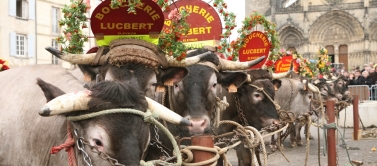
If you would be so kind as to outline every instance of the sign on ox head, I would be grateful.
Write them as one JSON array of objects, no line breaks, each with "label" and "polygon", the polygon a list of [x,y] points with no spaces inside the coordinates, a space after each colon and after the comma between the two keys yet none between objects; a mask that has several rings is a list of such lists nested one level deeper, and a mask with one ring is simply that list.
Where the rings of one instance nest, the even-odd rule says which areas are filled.
[{"label": "sign on ox head", "polygon": [[280,59],[275,62],[275,67],[274,65],[275,71],[275,73],[280,73],[288,71],[290,68],[291,63],[293,60],[293,68],[296,73],[298,72],[298,69],[299,65],[293,57],[292,55],[286,55],[288,56],[284,56]]},{"label": "sign on ox head", "polygon": [[169,10],[165,10],[164,13],[165,20],[163,28],[171,28],[172,22],[168,19],[168,15],[169,15],[171,11],[177,8],[180,10],[185,9],[190,14],[186,20],[190,26],[189,32],[181,37],[180,39],[187,47],[194,48],[201,48],[204,46],[216,46],[220,40],[220,36],[222,32],[222,27],[220,18],[215,9],[207,3],[200,0],[180,0],[169,6]]},{"label": "sign on ox head", "polygon": [[132,13],[128,13],[127,8],[128,10],[127,3],[129,2],[122,2],[118,9],[112,9],[110,6],[111,0],[106,0],[97,6],[93,12],[91,16],[91,24],[92,32],[96,38],[98,46],[104,46],[108,45],[112,40],[124,38],[132,38],[144,40],[152,43],[157,44],[158,42],[158,35],[161,31],[163,26],[164,20],[164,16],[160,7],[156,3],[151,0],[141,0],[141,4],[136,7],[136,14]]},{"label": "sign on ox head", "polygon": [[246,37],[246,40],[244,45],[240,48],[239,53],[239,59],[241,62],[254,60],[262,56],[266,56],[266,58],[256,65],[251,67],[252,68],[261,68],[263,64],[267,61],[269,53],[270,47],[270,43],[267,36],[262,32],[258,31],[254,31]]}]

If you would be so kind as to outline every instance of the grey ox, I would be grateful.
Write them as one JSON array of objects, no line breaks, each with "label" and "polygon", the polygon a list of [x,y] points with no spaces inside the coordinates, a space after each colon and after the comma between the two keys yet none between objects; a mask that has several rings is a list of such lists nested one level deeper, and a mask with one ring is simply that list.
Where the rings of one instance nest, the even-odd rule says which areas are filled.
[{"label": "grey ox", "polygon": [[281,88],[276,91],[275,101],[281,106],[281,110],[285,111],[289,111],[293,113],[292,117],[294,121],[290,125],[288,129],[290,132],[290,143],[291,147],[302,146],[303,144],[300,133],[301,129],[305,123],[300,120],[305,120],[303,116],[305,113],[313,116],[307,116],[312,120],[316,120],[316,114],[312,113],[311,106],[311,101],[313,97],[313,93],[318,93],[318,90],[313,86],[315,85],[310,84],[308,79],[304,78],[292,73],[292,78],[282,78]]}]

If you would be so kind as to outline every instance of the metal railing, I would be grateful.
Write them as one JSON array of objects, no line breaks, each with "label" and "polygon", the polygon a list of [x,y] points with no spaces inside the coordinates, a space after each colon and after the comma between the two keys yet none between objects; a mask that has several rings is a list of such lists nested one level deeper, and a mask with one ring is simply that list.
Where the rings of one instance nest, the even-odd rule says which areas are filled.
[{"label": "metal railing", "polygon": [[348,88],[352,96],[353,95],[357,95],[359,96],[359,100],[377,100],[377,84],[369,87],[368,85],[349,85]]}]

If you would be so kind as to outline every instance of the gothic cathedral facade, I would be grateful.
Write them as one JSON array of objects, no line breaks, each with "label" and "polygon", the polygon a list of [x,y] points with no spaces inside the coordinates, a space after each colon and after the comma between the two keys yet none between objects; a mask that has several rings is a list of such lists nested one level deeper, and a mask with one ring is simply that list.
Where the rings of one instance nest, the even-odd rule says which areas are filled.
[{"label": "gothic cathedral facade", "polygon": [[377,63],[377,0],[246,0],[246,16],[250,15],[254,10],[263,14],[276,24],[276,29],[280,37],[281,47],[290,50],[294,50],[301,54],[306,58],[313,59],[317,56],[316,52],[320,46],[327,48],[328,53],[331,58],[332,63],[342,63],[348,70],[353,66],[360,66],[369,62]]}]

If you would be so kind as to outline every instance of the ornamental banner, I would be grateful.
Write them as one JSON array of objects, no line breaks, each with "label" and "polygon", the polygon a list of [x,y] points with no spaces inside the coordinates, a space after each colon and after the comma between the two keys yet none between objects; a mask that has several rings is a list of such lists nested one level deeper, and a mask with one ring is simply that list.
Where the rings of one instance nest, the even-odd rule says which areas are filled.
[{"label": "ornamental banner", "polygon": [[250,61],[258,58],[262,56],[266,56],[266,58],[262,61],[256,65],[251,67],[252,68],[261,68],[263,65],[267,60],[269,55],[269,51],[271,47],[268,37],[262,32],[260,31],[254,31],[246,37],[246,40],[244,45],[240,48],[239,53],[239,59],[241,62]]},{"label": "ornamental banner", "polygon": [[275,62],[275,67],[274,65],[275,71],[275,73],[280,73],[288,71],[290,69],[291,61],[293,61],[293,66],[294,72],[298,73],[299,63],[296,62],[296,60],[294,60],[292,55],[287,55],[289,56],[284,56],[280,59]]},{"label": "ornamental banner", "polygon": [[124,38],[132,38],[144,40],[150,42],[154,44],[158,44],[158,36],[162,29],[164,22],[164,16],[160,7],[156,3],[151,0],[141,0],[141,2],[136,8],[136,14],[132,13],[128,13],[127,8],[127,2],[122,2],[117,10],[110,7],[111,0],[106,0],[97,6],[93,12],[91,16],[91,25],[92,31],[96,39],[97,44],[100,46],[107,46],[112,40]]},{"label": "ornamental banner", "polygon": [[222,33],[222,29],[221,20],[215,9],[211,6],[205,2],[201,0],[180,0],[170,5],[164,12],[163,11],[165,20],[163,29],[169,28],[170,30],[172,23],[168,18],[168,16],[171,11],[177,8],[181,9],[185,9],[190,15],[188,16],[186,21],[190,24],[190,28],[188,34],[182,36],[179,41],[182,41],[187,47],[194,48],[201,48],[206,45],[209,46],[216,46],[219,42],[221,38],[219,37]]}]

